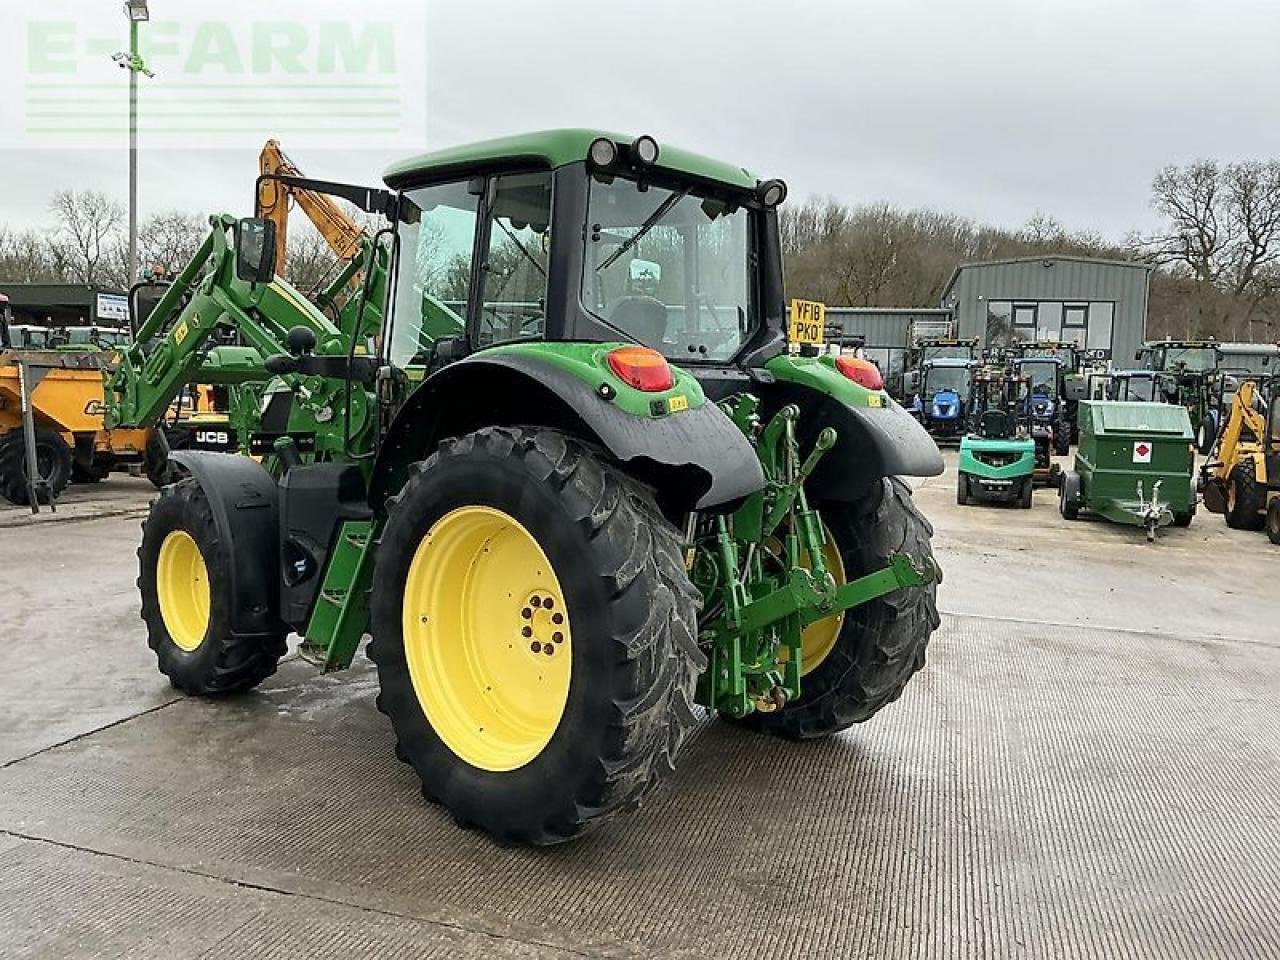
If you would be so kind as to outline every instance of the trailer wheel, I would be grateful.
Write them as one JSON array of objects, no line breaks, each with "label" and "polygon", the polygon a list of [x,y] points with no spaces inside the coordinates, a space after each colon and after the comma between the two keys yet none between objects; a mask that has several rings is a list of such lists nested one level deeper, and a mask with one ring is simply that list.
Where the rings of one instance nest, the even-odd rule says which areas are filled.
[{"label": "trailer wheel", "polygon": [[1228,526],[1234,529],[1249,530],[1260,530],[1265,522],[1262,513],[1265,504],[1265,492],[1256,479],[1255,466],[1252,458],[1238,464],[1232,471],[1227,481],[1225,520]]},{"label": "trailer wheel", "polygon": [[[755,712],[732,723],[795,740],[827,736],[869,719],[900,696],[909,679],[924,665],[928,641],[941,622],[936,605],[936,582],[900,590],[844,612],[838,634],[823,657],[804,665],[800,697],[777,711]],[[897,478],[885,478],[873,487],[868,496],[852,503],[826,502],[818,508],[839,552],[844,579],[851,580],[883,567],[892,553],[905,552],[922,565],[934,564],[930,543],[933,528],[914,506],[909,487]],[[829,621],[818,621],[807,629],[821,628]]]},{"label": "trailer wheel", "polygon": [[278,662],[287,650],[285,630],[267,640],[239,638],[230,631],[231,567],[233,559],[221,543],[207,496],[194,478],[163,488],[143,525],[143,539],[138,551],[140,570],[138,582],[142,600],[142,618],[147,625],[149,646],[156,653],[159,669],[177,689],[190,694],[212,696],[230,694],[251,688],[275,672]]},{"label": "trailer wheel", "polygon": [[[55,499],[64,491],[71,477],[73,459],[72,450],[58,432],[37,426],[35,434],[37,474],[49,484],[40,499],[40,503],[47,503],[50,495]],[[10,431],[0,438],[0,495],[15,505],[29,505],[30,500],[27,482],[27,455],[24,430],[20,428]]]},{"label": "trailer wheel", "polygon": [[684,570],[678,533],[661,514],[648,492],[575,439],[553,430],[491,428],[448,442],[415,469],[402,491],[388,502],[388,520],[378,548],[371,603],[371,656],[382,684],[377,707],[390,718],[397,740],[396,754],[415,768],[427,798],[441,802],[461,826],[476,826],[504,842],[550,844],[566,840],[622,810],[634,807],[667,775],[696,720],[691,707],[696,681],[707,662],[696,641],[697,594]]},{"label": "trailer wheel", "polygon": [[957,494],[956,498],[957,504],[963,506],[968,504],[969,498],[969,483],[967,475],[962,472],[958,472],[957,483]]},{"label": "trailer wheel", "polygon": [[1062,475],[1059,485],[1059,508],[1061,516],[1068,521],[1076,521],[1079,516],[1079,475],[1070,470]]}]

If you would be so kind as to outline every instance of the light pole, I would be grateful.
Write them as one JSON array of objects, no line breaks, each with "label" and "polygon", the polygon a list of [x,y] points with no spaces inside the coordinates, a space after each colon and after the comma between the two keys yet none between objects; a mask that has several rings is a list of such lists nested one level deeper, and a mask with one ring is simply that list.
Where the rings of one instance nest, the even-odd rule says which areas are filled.
[{"label": "light pole", "polygon": [[135,280],[138,272],[137,239],[137,96],[138,73],[153,75],[139,54],[138,45],[139,23],[149,20],[148,0],[126,0],[124,9],[130,23],[130,49],[127,57],[118,53],[115,58],[121,67],[129,70],[129,189],[128,212],[128,267],[130,284]]}]

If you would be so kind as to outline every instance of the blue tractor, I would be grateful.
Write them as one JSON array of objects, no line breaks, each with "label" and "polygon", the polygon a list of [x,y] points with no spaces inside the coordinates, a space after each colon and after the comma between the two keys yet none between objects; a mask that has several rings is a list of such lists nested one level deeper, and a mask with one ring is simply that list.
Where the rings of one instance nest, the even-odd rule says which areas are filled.
[{"label": "blue tractor", "polygon": [[1017,375],[1029,381],[1029,392],[1024,402],[1032,424],[1033,432],[1047,432],[1054,455],[1062,456],[1069,453],[1071,441],[1071,426],[1064,382],[1065,374],[1064,364],[1059,358],[1047,356],[1023,356],[1013,361]]},{"label": "blue tractor", "polygon": [[912,400],[911,409],[925,427],[928,433],[936,439],[957,439],[965,434],[970,410],[972,376],[978,364],[974,361],[958,358],[929,360],[923,364],[920,372],[918,389]]}]

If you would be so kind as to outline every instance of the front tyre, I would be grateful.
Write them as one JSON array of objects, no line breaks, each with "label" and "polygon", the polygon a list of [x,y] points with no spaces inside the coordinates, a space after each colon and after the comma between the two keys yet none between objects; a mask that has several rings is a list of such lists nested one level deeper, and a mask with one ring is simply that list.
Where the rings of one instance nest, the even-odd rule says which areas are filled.
[{"label": "front tyre", "polygon": [[1233,529],[1248,530],[1261,530],[1264,524],[1263,510],[1266,504],[1266,494],[1262,484],[1257,481],[1254,460],[1245,459],[1233,468],[1227,480],[1225,515],[1226,524]]},{"label": "front tyre", "polygon": [[371,603],[371,654],[382,685],[377,707],[389,716],[397,738],[397,755],[415,767],[425,795],[444,804],[461,825],[479,827],[504,842],[547,844],[563,841],[641,801],[669,772],[696,719],[691,707],[696,680],[706,661],[696,643],[697,596],[681,563],[680,538],[643,489],[576,440],[553,430],[486,428],[443,446],[415,470],[400,494],[389,501],[387,523],[379,546]]},{"label": "front tyre", "polygon": [[[806,659],[802,673],[800,698],[773,712],[754,712],[736,723],[794,740],[827,736],[867,720],[899,697],[910,678],[924,665],[927,643],[941,621],[936,606],[936,582],[899,590],[844,612],[837,635],[820,658]],[[866,497],[851,503],[824,502],[818,509],[839,553],[840,570],[829,564],[838,581],[847,582],[885,567],[893,553],[907,553],[924,569],[934,564],[930,543],[933,528],[915,507],[907,484],[896,478],[886,478],[874,485]],[[833,618],[811,624],[805,634],[829,628]],[[812,649],[807,635],[804,646]]]},{"label": "front tyre", "polygon": [[268,638],[239,636],[231,631],[231,557],[217,531],[209,501],[195,478],[163,488],[143,525],[143,539],[138,551],[140,570],[138,584],[142,601],[142,618],[147,625],[149,645],[156,654],[159,669],[176,688],[192,695],[218,696],[250,689],[275,672],[279,660],[287,650],[285,629]]}]

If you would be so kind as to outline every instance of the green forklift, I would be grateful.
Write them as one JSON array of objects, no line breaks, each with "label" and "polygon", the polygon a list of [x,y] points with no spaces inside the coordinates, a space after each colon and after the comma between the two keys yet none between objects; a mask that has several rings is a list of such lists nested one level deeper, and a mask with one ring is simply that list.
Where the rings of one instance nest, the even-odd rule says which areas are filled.
[{"label": "green forklift", "polygon": [[902,477],[939,475],[943,460],[923,428],[885,393],[878,368],[864,358],[823,353],[820,308],[800,303],[788,332],[777,218],[786,185],[655,141],[588,130],[556,130],[441,150],[392,166],[382,187],[360,187],[274,174],[283,184],[339,196],[379,219],[353,268],[359,291],[340,313],[320,311],[276,275],[272,221],[214,216],[209,238],[145,320],[107,388],[110,422],[145,421],[188,383],[236,384],[251,400],[242,416],[249,456],[181,450],[171,455],[186,473],[153,503],[139,548],[142,615],[160,671],[186,693],[218,697],[249,689],[273,673],[291,632],[302,636],[301,656],[326,671],[349,667],[366,634],[398,755],[457,822],[511,843],[561,843],[642,802],[673,770],[703,708],[742,729],[796,740],[828,736],[870,718],[902,694],[939,622],[930,529]]},{"label": "green forklift", "polygon": [[1026,510],[1032,506],[1036,466],[1036,443],[1031,435],[1029,418],[1024,401],[1029,388],[1029,380],[1018,376],[1006,367],[984,367],[975,371],[970,390],[973,405],[969,422],[969,430],[961,440],[957,479],[957,502],[960,506],[978,502],[1011,502]]}]

